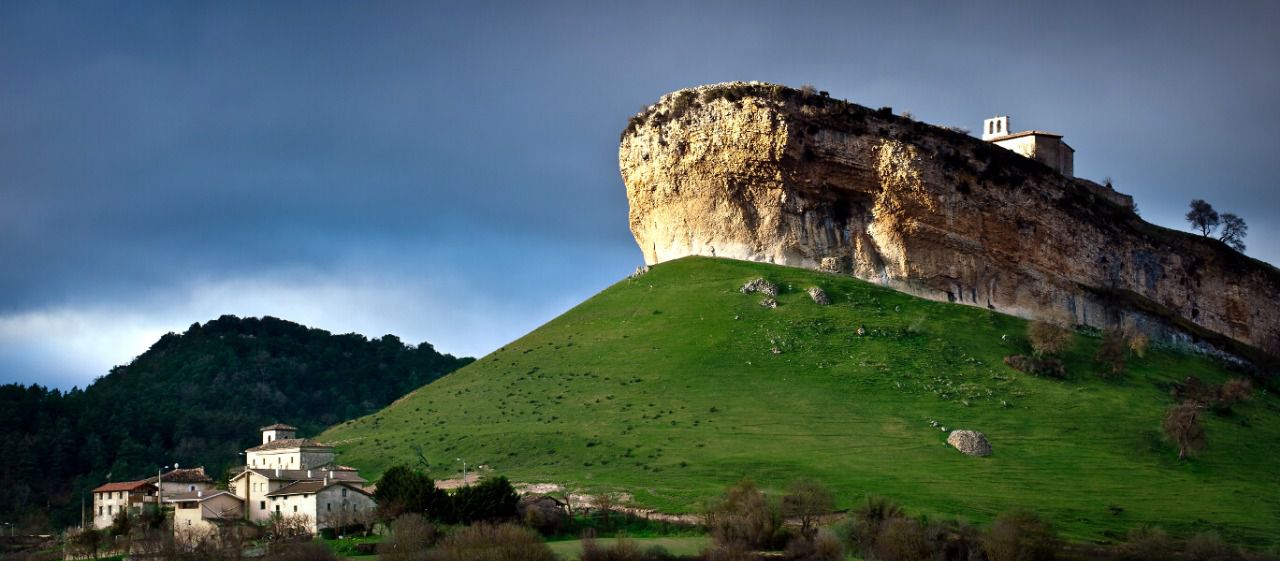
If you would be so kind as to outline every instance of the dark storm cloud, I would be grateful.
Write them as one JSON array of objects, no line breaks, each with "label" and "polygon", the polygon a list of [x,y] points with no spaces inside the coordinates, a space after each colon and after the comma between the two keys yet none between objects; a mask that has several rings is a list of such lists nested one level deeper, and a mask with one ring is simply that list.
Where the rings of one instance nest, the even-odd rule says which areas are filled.
[{"label": "dark storm cloud", "polygon": [[1249,254],[1280,262],[1280,198],[1272,136],[1280,127],[1273,4],[1024,4],[664,3],[116,3],[4,2],[0,12],[0,380],[81,383],[144,349],[150,336],[222,313],[273,313],[336,330],[389,331],[429,340],[448,351],[482,354],[627,273],[640,259],[627,229],[625,196],[616,168],[616,137],[626,118],[671,89],[733,79],[816,84],[834,95],[872,106],[891,105],[930,122],[975,127],[990,114],[1011,113],[1015,127],[1057,130],[1077,149],[1077,174],[1095,179],[1112,176],[1120,190],[1134,194],[1147,219],[1177,228],[1187,199],[1201,196],[1250,220]]}]

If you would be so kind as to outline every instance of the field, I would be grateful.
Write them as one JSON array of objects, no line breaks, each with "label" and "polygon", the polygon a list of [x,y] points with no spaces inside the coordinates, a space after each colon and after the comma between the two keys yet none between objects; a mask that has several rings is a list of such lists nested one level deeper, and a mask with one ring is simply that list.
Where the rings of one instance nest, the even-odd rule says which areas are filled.
[{"label": "field", "polygon": [[[657,546],[674,555],[696,555],[700,553],[711,545],[711,539],[707,537],[651,537],[649,538],[636,538],[632,539],[642,550]],[[581,554],[582,540],[568,540],[566,541],[553,541],[548,544],[557,555],[563,559],[574,560]],[[617,538],[601,538],[596,541],[600,546],[605,547],[613,546],[616,542]]]},{"label": "field", "polygon": [[[1263,393],[1225,415],[1205,414],[1209,445],[1198,457],[1183,463],[1159,431],[1162,414],[1173,403],[1168,387],[1191,374],[1218,384],[1230,374],[1207,359],[1158,348],[1131,360],[1126,378],[1111,383],[1098,378],[1092,358],[1100,339],[1081,335],[1066,357],[1068,380],[1041,379],[1015,371],[1001,363],[1005,355],[1027,352],[1024,321],[982,309],[921,300],[850,278],[760,264],[692,257],[658,266],[643,276],[621,281],[521,339],[399,400],[381,412],[333,427],[319,438],[337,444],[342,463],[360,467],[371,478],[396,463],[416,463],[418,445],[437,479],[456,476],[462,466],[458,459],[519,482],[554,482],[574,489],[628,493],[634,504],[676,513],[697,511],[704,500],[744,476],[775,492],[802,475],[831,485],[844,509],[872,493],[896,499],[915,514],[986,522],[999,512],[1023,506],[1048,516],[1067,537],[1090,540],[1114,539],[1138,523],[1157,524],[1176,534],[1213,529],[1241,543],[1276,544],[1280,531],[1280,472],[1274,465],[1280,443],[1280,400]],[[970,458],[945,445],[945,429],[979,429],[992,441],[993,456]],[[738,287],[759,276],[781,285],[777,309],[762,308],[760,294],[740,294]],[[823,287],[833,303],[818,307],[804,290]]]}]

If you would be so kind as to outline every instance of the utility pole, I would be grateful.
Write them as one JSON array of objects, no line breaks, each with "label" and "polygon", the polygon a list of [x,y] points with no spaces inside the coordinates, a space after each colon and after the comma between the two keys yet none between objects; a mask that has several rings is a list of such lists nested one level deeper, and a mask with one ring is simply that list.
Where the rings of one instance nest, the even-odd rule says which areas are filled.
[{"label": "utility pole", "polygon": [[462,478],[462,482],[463,486],[468,486],[467,475],[467,464],[465,460],[461,458],[456,458],[458,462],[459,460],[463,465]]}]

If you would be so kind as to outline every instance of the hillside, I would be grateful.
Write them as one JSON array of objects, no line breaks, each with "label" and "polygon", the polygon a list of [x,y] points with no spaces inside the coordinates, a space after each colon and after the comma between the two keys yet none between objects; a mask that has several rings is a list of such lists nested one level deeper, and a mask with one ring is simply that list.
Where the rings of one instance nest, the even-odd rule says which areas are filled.
[{"label": "hillside", "polygon": [[392,335],[372,340],[357,334],[336,335],[279,319],[225,317],[192,326],[183,334],[167,334],[130,364],[118,367],[86,388],[65,393],[36,386],[0,385],[0,449],[5,451],[0,467],[0,483],[7,491],[0,499],[0,518],[36,530],[80,522],[80,498],[111,475],[115,482],[152,476],[160,465],[177,462],[186,467],[204,465],[211,476],[219,479],[241,451],[257,442],[259,426],[282,421],[296,425],[308,436],[331,424],[375,411],[401,395],[471,361],[439,353],[426,342],[411,348]]},{"label": "hillside", "polygon": [[[893,497],[917,513],[984,521],[1003,510],[1022,505],[1050,516],[1071,538],[1098,539],[1119,535],[1139,522],[1155,523],[1176,533],[1215,528],[1233,539],[1273,544],[1280,524],[1280,482],[1272,465],[1280,438],[1280,400],[1262,394],[1226,416],[1207,416],[1209,446],[1197,459],[1179,464],[1175,448],[1160,437],[1160,418],[1172,402],[1169,385],[1191,374],[1220,384],[1229,374],[1209,360],[1159,349],[1132,360],[1125,380],[1105,383],[1093,375],[1096,338],[1081,337],[1066,360],[1070,375],[1066,381],[1035,378],[1005,367],[1002,357],[1026,350],[1023,320],[972,307],[923,300],[848,277],[755,263],[692,257],[657,265],[648,273],[613,286],[524,337],[369,416],[335,426],[320,437],[338,445],[342,460],[375,476],[393,464],[413,462],[419,445],[437,478],[456,476],[462,459],[524,482],[553,482],[584,490],[630,492],[638,505],[686,513],[736,479],[748,475],[775,491],[798,476],[812,476],[836,488],[842,508],[871,493]],[[985,431],[996,450],[989,458],[966,457],[945,445],[945,433],[931,424]],[[776,310],[760,307],[761,296],[738,293],[743,283],[761,275],[783,287]],[[820,308],[804,291],[812,285],[824,288],[833,304]]]}]

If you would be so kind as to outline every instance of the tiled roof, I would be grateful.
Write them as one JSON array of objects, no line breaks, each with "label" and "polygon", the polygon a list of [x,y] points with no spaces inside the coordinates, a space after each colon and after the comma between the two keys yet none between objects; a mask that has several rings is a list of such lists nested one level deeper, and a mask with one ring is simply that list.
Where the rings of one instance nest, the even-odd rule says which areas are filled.
[{"label": "tiled roof", "polygon": [[297,431],[298,429],[293,426],[281,423],[277,423],[259,428],[260,432],[270,430],[276,430]]},{"label": "tiled roof", "polygon": [[303,494],[314,494],[327,488],[336,485],[341,485],[363,494],[369,495],[369,493],[360,487],[345,481],[330,480],[328,481],[299,481],[283,487],[267,494],[268,497],[277,496],[283,496]]},{"label": "tiled roof", "polygon": [[1044,131],[1034,130],[1030,130],[1001,136],[988,139],[989,142],[993,142],[1016,138],[1034,135],[1058,138],[1062,138],[1061,134]]},{"label": "tiled roof", "polygon": [[134,490],[152,485],[146,480],[137,480],[139,481],[115,482],[107,483],[92,490],[92,492],[134,491]]},{"label": "tiled roof", "polygon": [[247,449],[248,452],[263,451],[294,448],[332,448],[332,446],[308,439],[304,438],[298,438],[294,439],[280,439]]},{"label": "tiled roof", "polygon": [[[326,470],[314,469],[310,470],[274,469],[249,468],[244,472],[252,472],[273,481],[321,481],[326,478],[333,480],[360,483],[366,482],[355,470]],[[238,479],[243,473],[232,479]]]},{"label": "tiled roof", "polygon": [[201,502],[220,495],[226,495],[241,501],[243,501],[243,499],[225,490],[207,490],[205,491],[198,491],[165,495],[164,502],[181,502],[196,501]]},{"label": "tiled roof", "polygon": [[[194,468],[175,469],[165,473],[160,477],[160,481],[167,483],[213,483],[213,481],[205,472],[203,466]],[[151,477],[145,480],[149,483],[156,483],[157,477]]]}]

